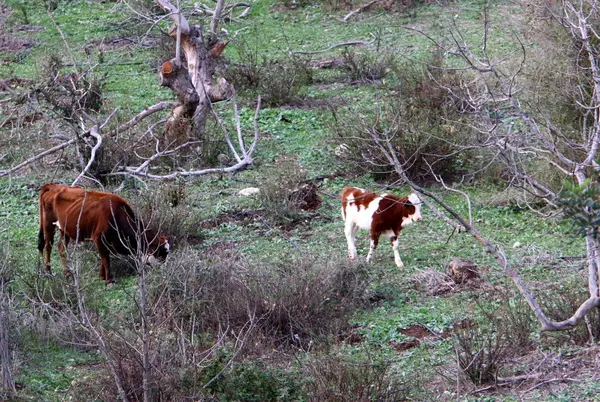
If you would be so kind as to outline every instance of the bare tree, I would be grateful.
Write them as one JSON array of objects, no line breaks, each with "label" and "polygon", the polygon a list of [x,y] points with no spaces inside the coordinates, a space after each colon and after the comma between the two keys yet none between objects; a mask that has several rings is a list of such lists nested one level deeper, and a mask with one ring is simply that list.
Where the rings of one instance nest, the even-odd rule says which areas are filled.
[{"label": "bare tree", "polygon": [[[27,91],[13,90],[8,82],[0,90],[6,90],[15,103],[22,104],[22,99],[28,99],[22,108],[51,120],[51,114],[61,116],[57,126],[67,130],[54,135],[61,142],[0,172],[0,177],[14,174],[20,170],[53,154],[71,148],[75,149],[79,173],[72,184],[76,184],[85,178],[96,180],[100,174],[127,175],[166,180],[179,176],[192,176],[241,170],[252,164],[258,137],[257,117],[260,106],[259,100],[255,120],[255,135],[249,146],[245,144],[236,105],[235,110],[238,145],[234,147],[212,103],[234,99],[235,90],[224,78],[214,78],[215,64],[228,42],[222,39],[219,27],[225,15],[231,15],[233,9],[243,6],[246,10],[240,17],[244,17],[251,5],[245,3],[226,4],[224,0],[218,0],[213,11],[204,5],[197,5],[198,10],[211,19],[207,26],[190,24],[178,5],[174,5],[168,0],[156,0],[157,4],[167,13],[163,17],[145,16],[131,9],[151,23],[152,30],[161,19],[170,17],[174,24],[170,31],[176,51],[176,57],[164,62],[159,73],[159,85],[171,88],[178,102],[163,101],[148,107],[123,123],[110,125],[119,110],[114,109],[107,118],[102,116],[102,98],[99,80],[94,74],[96,66],[89,57],[87,63],[79,63],[69,49],[68,39],[54,22],[54,27],[61,34],[70,62],[69,66],[77,72],[62,73],[65,64],[57,57],[51,57],[45,70],[47,77],[44,82],[35,84]],[[149,174],[149,169],[160,166],[162,160],[189,154],[192,148],[201,146],[205,136],[207,120],[214,117],[222,128],[233,165],[214,167],[208,166],[198,157],[184,168],[165,167],[161,173]],[[140,137],[134,132],[124,141],[123,133],[132,132],[143,120],[171,108],[168,118],[154,121]],[[116,161],[109,160],[115,149],[115,143],[123,155]]]},{"label": "bare tree", "polygon": [[[540,175],[535,168],[536,163],[564,180],[570,180],[583,187],[597,176],[599,168],[597,162],[600,140],[600,49],[597,44],[600,38],[594,28],[600,21],[600,5],[594,1],[571,2],[566,0],[559,11],[551,10],[554,21],[570,33],[572,42],[576,45],[576,60],[571,61],[577,75],[574,81],[578,82],[575,103],[580,115],[579,135],[575,136],[560,129],[560,124],[528,105],[521,90],[526,83],[522,76],[525,68],[527,52],[525,46],[519,41],[522,56],[519,62],[495,61],[488,51],[489,23],[486,11],[481,46],[475,51],[463,37],[460,30],[454,27],[444,45],[423,32],[418,31],[434,42],[439,49],[463,62],[463,66],[453,70],[466,72],[459,87],[444,86],[445,90],[461,101],[475,117],[472,124],[484,137],[476,146],[493,150],[497,162],[510,173],[509,184],[525,191],[534,199],[554,208],[558,207],[560,188]],[[488,252],[495,256],[499,264],[514,283],[531,308],[542,325],[541,331],[557,331],[571,329],[583,320],[591,309],[600,306],[599,281],[600,259],[600,243],[593,228],[589,228],[585,236],[587,254],[589,298],[566,320],[558,322],[552,321],[544,314],[536,299],[515,268],[510,266],[504,251],[482,235],[474,226],[436,195],[420,187],[407,176],[405,167],[397,157],[389,136],[373,131],[371,135],[373,144],[377,146],[400,177],[418,192],[431,198],[473,235]]]}]

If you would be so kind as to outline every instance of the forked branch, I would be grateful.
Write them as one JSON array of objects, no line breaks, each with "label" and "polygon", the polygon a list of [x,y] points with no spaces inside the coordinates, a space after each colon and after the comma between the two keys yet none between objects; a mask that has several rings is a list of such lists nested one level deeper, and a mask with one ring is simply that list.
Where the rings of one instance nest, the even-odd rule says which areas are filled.
[{"label": "forked branch", "polygon": [[226,167],[199,169],[201,170],[185,170],[162,174],[152,174],[148,172],[151,162],[156,160],[161,157],[170,155],[184,147],[186,147],[197,142],[193,141],[187,142],[173,149],[159,151],[150,157],[142,164],[136,167],[128,166],[121,166],[118,171],[108,175],[126,175],[158,180],[172,180],[178,177],[187,177],[203,175],[214,173],[229,173],[241,170],[253,163],[253,156],[260,134],[258,126],[258,118],[261,105],[261,98],[258,99],[253,122],[254,130],[254,135],[251,143],[248,147],[244,140],[237,105],[234,104],[234,114],[236,125],[238,149],[237,150],[226,131],[224,129],[224,137],[231,153],[236,161],[234,165]]}]

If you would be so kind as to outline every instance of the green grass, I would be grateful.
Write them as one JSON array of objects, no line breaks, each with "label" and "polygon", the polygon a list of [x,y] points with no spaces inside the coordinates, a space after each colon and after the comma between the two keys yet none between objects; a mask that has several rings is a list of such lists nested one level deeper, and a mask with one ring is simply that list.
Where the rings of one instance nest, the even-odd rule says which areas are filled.
[{"label": "green grass", "polygon": [[[345,169],[335,157],[327,125],[332,117],[329,111],[286,108],[262,109],[258,122],[262,136],[255,155],[255,165],[238,174],[196,178],[186,183],[187,203],[203,242],[196,246],[201,252],[218,243],[231,243],[252,265],[280,263],[302,258],[346,260],[346,246],[337,195],[346,184],[375,189],[382,185],[368,176],[357,176]],[[393,371],[400,376],[418,375],[430,380],[454,358],[450,339],[431,339],[406,352],[397,352],[392,344],[411,340],[398,330],[421,324],[437,334],[451,330],[454,324],[466,318],[482,318],[477,302],[494,309],[498,304],[497,296],[466,288],[438,296],[428,296],[412,282],[415,275],[428,267],[444,273],[450,260],[458,256],[478,262],[484,282],[499,288],[515,290],[498,265],[469,234],[455,233],[425,208],[423,223],[407,227],[400,236],[400,253],[407,268],[399,270],[394,266],[391,246],[383,239],[369,268],[369,289],[387,296],[380,304],[356,313],[349,322],[364,341],[354,345],[337,345],[349,356],[369,348],[396,362]],[[481,37],[482,2],[459,2],[417,8],[412,16],[400,16],[377,9],[361,14],[350,25],[336,22],[347,10],[330,13],[317,2],[289,11],[276,0],[260,0],[255,3],[247,19],[227,25],[230,33],[239,32],[258,52],[272,59],[285,58],[288,51],[316,51],[347,40],[379,40],[382,48],[394,50],[403,63],[420,63],[433,43],[402,26],[412,26],[436,34],[448,29],[449,19],[454,17],[471,45]],[[473,220],[483,235],[505,249],[508,258],[538,293],[554,288],[558,280],[570,287],[585,280],[584,260],[567,263],[560,257],[584,257],[584,241],[569,234],[567,224],[515,208],[490,202],[501,190],[488,185],[465,188],[473,202]],[[294,225],[278,225],[265,219],[226,222],[211,228],[201,228],[202,221],[241,211],[264,211],[259,199],[239,197],[236,192],[247,186],[260,186],[271,178],[267,174],[281,155],[294,155],[309,177],[328,176],[320,185],[322,205],[315,213],[303,213]],[[106,99],[103,114],[118,108],[122,120],[161,100],[173,99],[169,90],[158,87],[156,51],[145,49],[121,49],[108,52],[96,71],[97,76],[107,75],[103,89]],[[8,248],[21,276],[34,275],[38,221],[37,189],[49,177],[41,174],[36,177],[18,177],[13,180],[0,179],[0,241]],[[33,337],[21,343],[30,356],[17,367],[17,380],[26,386],[22,394],[41,400],[62,400],[80,367],[102,361],[96,353],[84,352],[67,345]],[[53,17],[61,29],[78,64],[88,61],[83,50],[87,43],[125,34],[114,27],[125,19],[124,4],[110,2],[61,1]],[[17,76],[36,79],[41,75],[41,63],[50,53],[62,54],[69,63],[63,41],[40,2],[8,0],[7,4],[16,10],[7,24],[44,25],[44,31],[26,34],[37,46],[21,54],[18,61],[0,64],[0,77]],[[135,309],[136,277],[123,277],[108,291],[97,277],[98,256],[90,252],[82,259],[93,297],[89,302],[104,318],[130,324]],[[356,111],[384,102],[396,83],[394,76],[375,86],[345,84],[342,72],[317,72],[317,77],[329,83],[305,88],[308,95],[319,98],[341,97]],[[505,17],[519,8],[508,1],[491,2],[492,27],[490,49],[498,56],[514,55],[514,38],[510,29],[515,20]],[[553,400],[566,400],[570,397],[591,400],[599,386],[587,380],[557,394]],[[240,118],[246,135],[252,133],[253,108],[241,107]],[[456,194],[441,192],[445,200],[466,215],[466,201]],[[233,125],[230,104],[215,105],[231,130]],[[368,250],[368,235],[361,231],[358,242],[359,259],[364,259]],[[225,54],[235,61],[238,55],[228,46]],[[60,267],[57,252],[53,252],[53,267]],[[75,172],[60,172],[64,179],[72,178]],[[393,192],[404,194],[409,190],[400,187]],[[92,52],[92,62],[98,62],[97,52]],[[476,400],[502,400],[491,396]]]}]

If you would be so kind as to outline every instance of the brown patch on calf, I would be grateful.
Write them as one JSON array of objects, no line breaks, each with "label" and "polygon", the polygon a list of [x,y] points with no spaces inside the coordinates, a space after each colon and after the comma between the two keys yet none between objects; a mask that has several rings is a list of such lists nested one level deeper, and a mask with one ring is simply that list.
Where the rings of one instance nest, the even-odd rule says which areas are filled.
[{"label": "brown patch on calf", "polygon": [[[341,197],[342,203],[342,207],[345,215],[347,206],[352,206],[356,205],[360,209],[361,207],[366,209],[373,200],[379,196],[378,194],[371,192],[361,190],[357,188],[351,187],[345,187],[342,191]],[[351,201],[347,201],[351,197],[354,199]]]}]

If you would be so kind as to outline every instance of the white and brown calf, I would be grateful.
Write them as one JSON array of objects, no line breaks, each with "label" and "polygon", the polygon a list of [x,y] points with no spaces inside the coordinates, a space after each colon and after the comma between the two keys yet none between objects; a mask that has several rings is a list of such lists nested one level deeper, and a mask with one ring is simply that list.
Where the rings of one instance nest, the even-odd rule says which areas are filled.
[{"label": "white and brown calf", "polygon": [[404,267],[398,251],[398,237],[403,227],[422,220],[421,213],[421,202],[417,195],[413,193],[408,196],[400,198],[390,194],[378,194],[354,187],[345,187],[341,193],[342,211],[342,216],[345,221],[345,235],[347,239],[349,256],[353,260],[357,258],[357,252],[355,243],[356,233],[361,229],[370,231],[370,248],[367,258],[367,262],[371,261],[374,251],[378,244],[379,238],[382,234],[391,239],[395,262],[399,269]]}]

